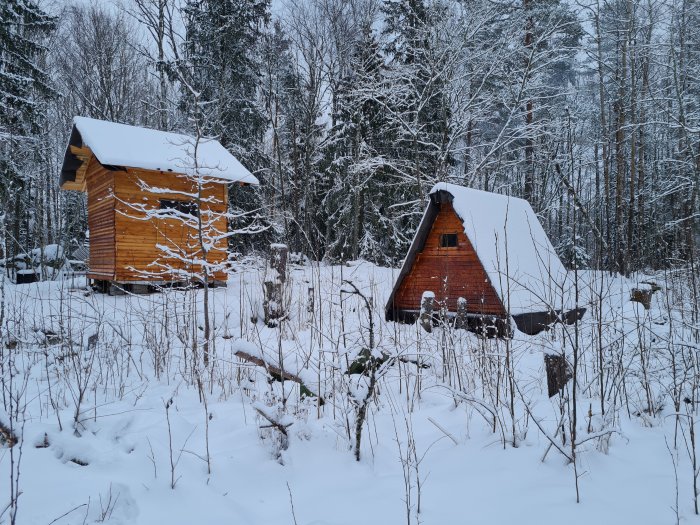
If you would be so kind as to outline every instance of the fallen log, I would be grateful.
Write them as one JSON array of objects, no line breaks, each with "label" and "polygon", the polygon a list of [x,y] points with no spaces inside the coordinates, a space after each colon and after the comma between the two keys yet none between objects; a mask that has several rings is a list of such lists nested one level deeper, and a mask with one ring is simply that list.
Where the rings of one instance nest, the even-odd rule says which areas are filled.
[{"label": "fallen log", "polygon": [[320,403],[323,404],[324,402],[323,398],[309,389],[301,378],[297,375],[291,373],[277,366],[271,364],[258,357],[241,350],[234,351],[234,355],[246,361],[265,368],[268,373],[273,379],[278,381],[287,380],[300,384],[301,394],[306,396],[319,398]]},{"label": "fallen log", "polygon": [[[278,430],[283,436],[288,437],[288,428],[293,424],[292,422],[286,423],[282,421],[268,413],[265,407],[258,405],[253,405],[253,407],[260,416],[267,420],[269,424],[260,426],[260,428],[274,428]],[[287,448],[286,443],[285,443],[282,448],[285,449]]]}]

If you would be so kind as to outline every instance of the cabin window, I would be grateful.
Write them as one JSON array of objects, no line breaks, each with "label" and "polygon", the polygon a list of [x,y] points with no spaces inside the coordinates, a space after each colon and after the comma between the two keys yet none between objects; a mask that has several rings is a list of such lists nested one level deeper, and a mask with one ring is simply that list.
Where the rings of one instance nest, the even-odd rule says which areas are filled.
[{"label": "cabin window", "polygon": [[199,216],[199,210],[196,202],[192,201],[172,200],[164,199],[160,199],[160,210],[167,211],[175,210],[175,211],[195,217]]},{"label": "cabin window", "polygon": [[440,241],[440,248],[452,248],[457,247],[457,233],[448,233],[446,234],[441,234]]}]

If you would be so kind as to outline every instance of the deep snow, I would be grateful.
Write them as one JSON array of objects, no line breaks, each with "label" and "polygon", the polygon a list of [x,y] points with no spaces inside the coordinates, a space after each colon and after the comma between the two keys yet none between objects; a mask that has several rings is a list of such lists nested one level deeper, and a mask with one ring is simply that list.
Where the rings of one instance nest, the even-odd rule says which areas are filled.
[{"label": "deep snow", "polygon": [[[606,348],[626,347],[628,403],[619,402],[611,419],[600,418],[593,370],[586,359],[579,381],[579,438],[613,428],[606,455],[598,438],[579,445],[578,466],[581,503],[576,503],[573,466],[554,449],[541,461],[549,441],[522,409],[525,400],[545,430],[553,436],[559,415],[559,397],[547,399],[542,350],[570,349],[561,328],[532,338],[518,333],[510,345],[521,400],[517,401],[516,448],[512,443],[505,399],[496,404],[480,376],[488,359],[504,355],[505,343],[439,328],[428,334],[416,327],[383,322],[381,309],[397,271],[368,265],[295,267],[290,273],[289,318],[280,328],[265,327],[260,312],[263,265],[254,260],[242,263],[230,278],[228,288],[212,290],[215,332],[214,381],[206,390],[206,409],[192,381],[186,336],[192,317],[191,300],[201,303],[202,292],[168,291],[147,296],[112,297],[88,293],[66,281],[17,286],[5,282],[6,324],[17,341],[15,386],[27,370],[18,522],[22,524],[110,523],[114,524],[199,523],[334,525],[364,523],[390,524],[545,523],[559,524],[624,523],[647,524],[675,523],[674,430],[673,408],[661,387],[668,383],[659,359],[655,362],[655,394],[664,408],[647,416],[632,349],[670,331],[667,312],[658,299],[649,313],[627,300],[630,282],[597,274],[582,274],[583,281],[602,285],[605,298],[593,305],[584,293],[589,312],[580,326],[583,349],[596,329],[595,310],[603,313]],[[341,280],[348,279],[373,298],[377,348],[431,364],[429,370],[398,362],[383,376],[364,431],[361,462],[354,462],[349,435],[355,412],[348,391],[362,390],[364,377],[342,374],[359,350],[367,345],[367,316],[358,299]],[[272,361],[282,356],[286,369],[301,370],[326,401],[320,408],[313,398],[300,399],[297,384],[269,382],[263,369],[237,360],[232,351],[244,343]],[[684,441],[679,437],[677,454],[680,522],[693,522],[691,468]],[[288,396],[282,420],[291,422],[288,448],[281,451],[278,431],[258,428],[266,423],[252,407],[263,402],[273,414],[281,409],[283,396]],[[451,388],[496,408],[506,431],[494,431],[472,403],[458,401]],[[0,513],[9,497],[9,449],[0,449]],[[72,423],[79,376],[88,386],[77,426]],[[176,486],[172,489],[166,403],[172,399],[169,411]],[[208,420],[211,473],[207,474],[205,429]],[[72,338],[72,346],[44,334],[49,330]],[[99,341],[91,350],[86,338],[96,332]],[[445,372],[444,364],[452,359],[461,364]],[[308,288],[313,288],[314,306],[308,309]],[[413,461],[407,443],[412,440],[417,450]],[[69,355],[70,350],[81,350],[80,362]],[[420,479],[420,514],[416,476]]]}]

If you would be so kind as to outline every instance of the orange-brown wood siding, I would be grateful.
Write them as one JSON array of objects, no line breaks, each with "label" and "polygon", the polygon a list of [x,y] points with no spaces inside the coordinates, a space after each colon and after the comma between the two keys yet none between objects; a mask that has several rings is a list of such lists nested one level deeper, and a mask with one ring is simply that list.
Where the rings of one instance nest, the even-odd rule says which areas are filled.
[{"label": "orange-brown wood siding", "polygon": [[[170,269],[183,270],[187,272],[200,272],[202,267],[194,261],[203,258],[197,228],[190,228],[177,219],[147,218],[148,210],[159,209],[161,199],[178,200],[193,200],[177,192],[197,193],[196,183],[191,179],[177,174],[129,168],[126,172],[114,172],[114,184],[116,199],[116,281],[185,280],[183,275]],[[201,209],[202,223],[213,221],[207,231],[223,237],[227,230],[227,219],[222,215],[213,219],[207,213],[224,214],[227,208],[227,184],[209,182],[202,189],[202,200]],[[227,243],[226,238],[221,238],[207,254],[208,263],[219,263],[225,260]],[[226,280],[226,272],[218,271],[209,278],[220,281]],[[166,246],[178,255],[170,256],[160,246]],[[157,192],[150,192],[145,188],[159,188]],[[159,191],[164,188],[173,193]]]},{"label": "orange-brown wood siding", "polygon": [[[458,297],[464,297],[467,301],[469,313],[505,316],[505,310],[484,269],[473,247],[465,234],[463,225],[450,203],[442,203],[440,210],[433,224],[422,251],[417,255],[412,267],[401,283],[394,298],[395,308],[402,310],[419,310],[423,291],[431,291],[435,293],[436,300],[442,302],[447,301],[447,306],[450,311],[456,311]],[[457,233],[457,247],[447,248],[440,248],[440,235],[449,233]]]},{"label": "orange-brown wood siding", "polygon": [[112,172],[106,169],[93,157],[89,162],[86,175],[88,218],[88,225],[90,234],[89,243],[89,277],[102,280],[114,280],[115,266],[115,219],[114,208],[115,202],[113,194],[114,177]]}]

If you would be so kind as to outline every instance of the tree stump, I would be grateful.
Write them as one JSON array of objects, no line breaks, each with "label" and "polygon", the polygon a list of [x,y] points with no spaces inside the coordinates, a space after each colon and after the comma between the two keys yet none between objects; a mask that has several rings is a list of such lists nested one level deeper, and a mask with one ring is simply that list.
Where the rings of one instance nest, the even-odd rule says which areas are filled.
[{"label": "tree stump", "polygon": [[548,395],[550,398],[559,393],[565,386],[568,381],[572,377],[572,373],[564,355],[554,354],[545,354],[544,358],[548,385]]},{"label": "tree stump", "polygon": [[433,321],[434,301],[435,295],[433,291],[425,291],[422,296],[419,320],[420,325],[427,333],[432,333]]},{"label": "tree stump", "polygon": [[647,311],[651,308],[651,303],[653,294],[661,289],[659,285],[653,282],[642,282],[639,286],[632,289],[630,299],[631,301],[641,303]]},{"label": "tree stump", "polygon": [[271,244],[270,249],[269,268],[276,270],[280,281],[282,283],[286,282],[286,274],[288,255],[288,246],[284,244]]},{"label": "tree stump", "polygon": [[263,307],[266,325],[270,327],[276,327],[279,320],[286,315],[284,300],[283,286],[286,280],[286,268],[288,252],[288,247],[283,244],[272,244],[271,249],[270,256],[263,283],[264,298],[263,303]]}]

